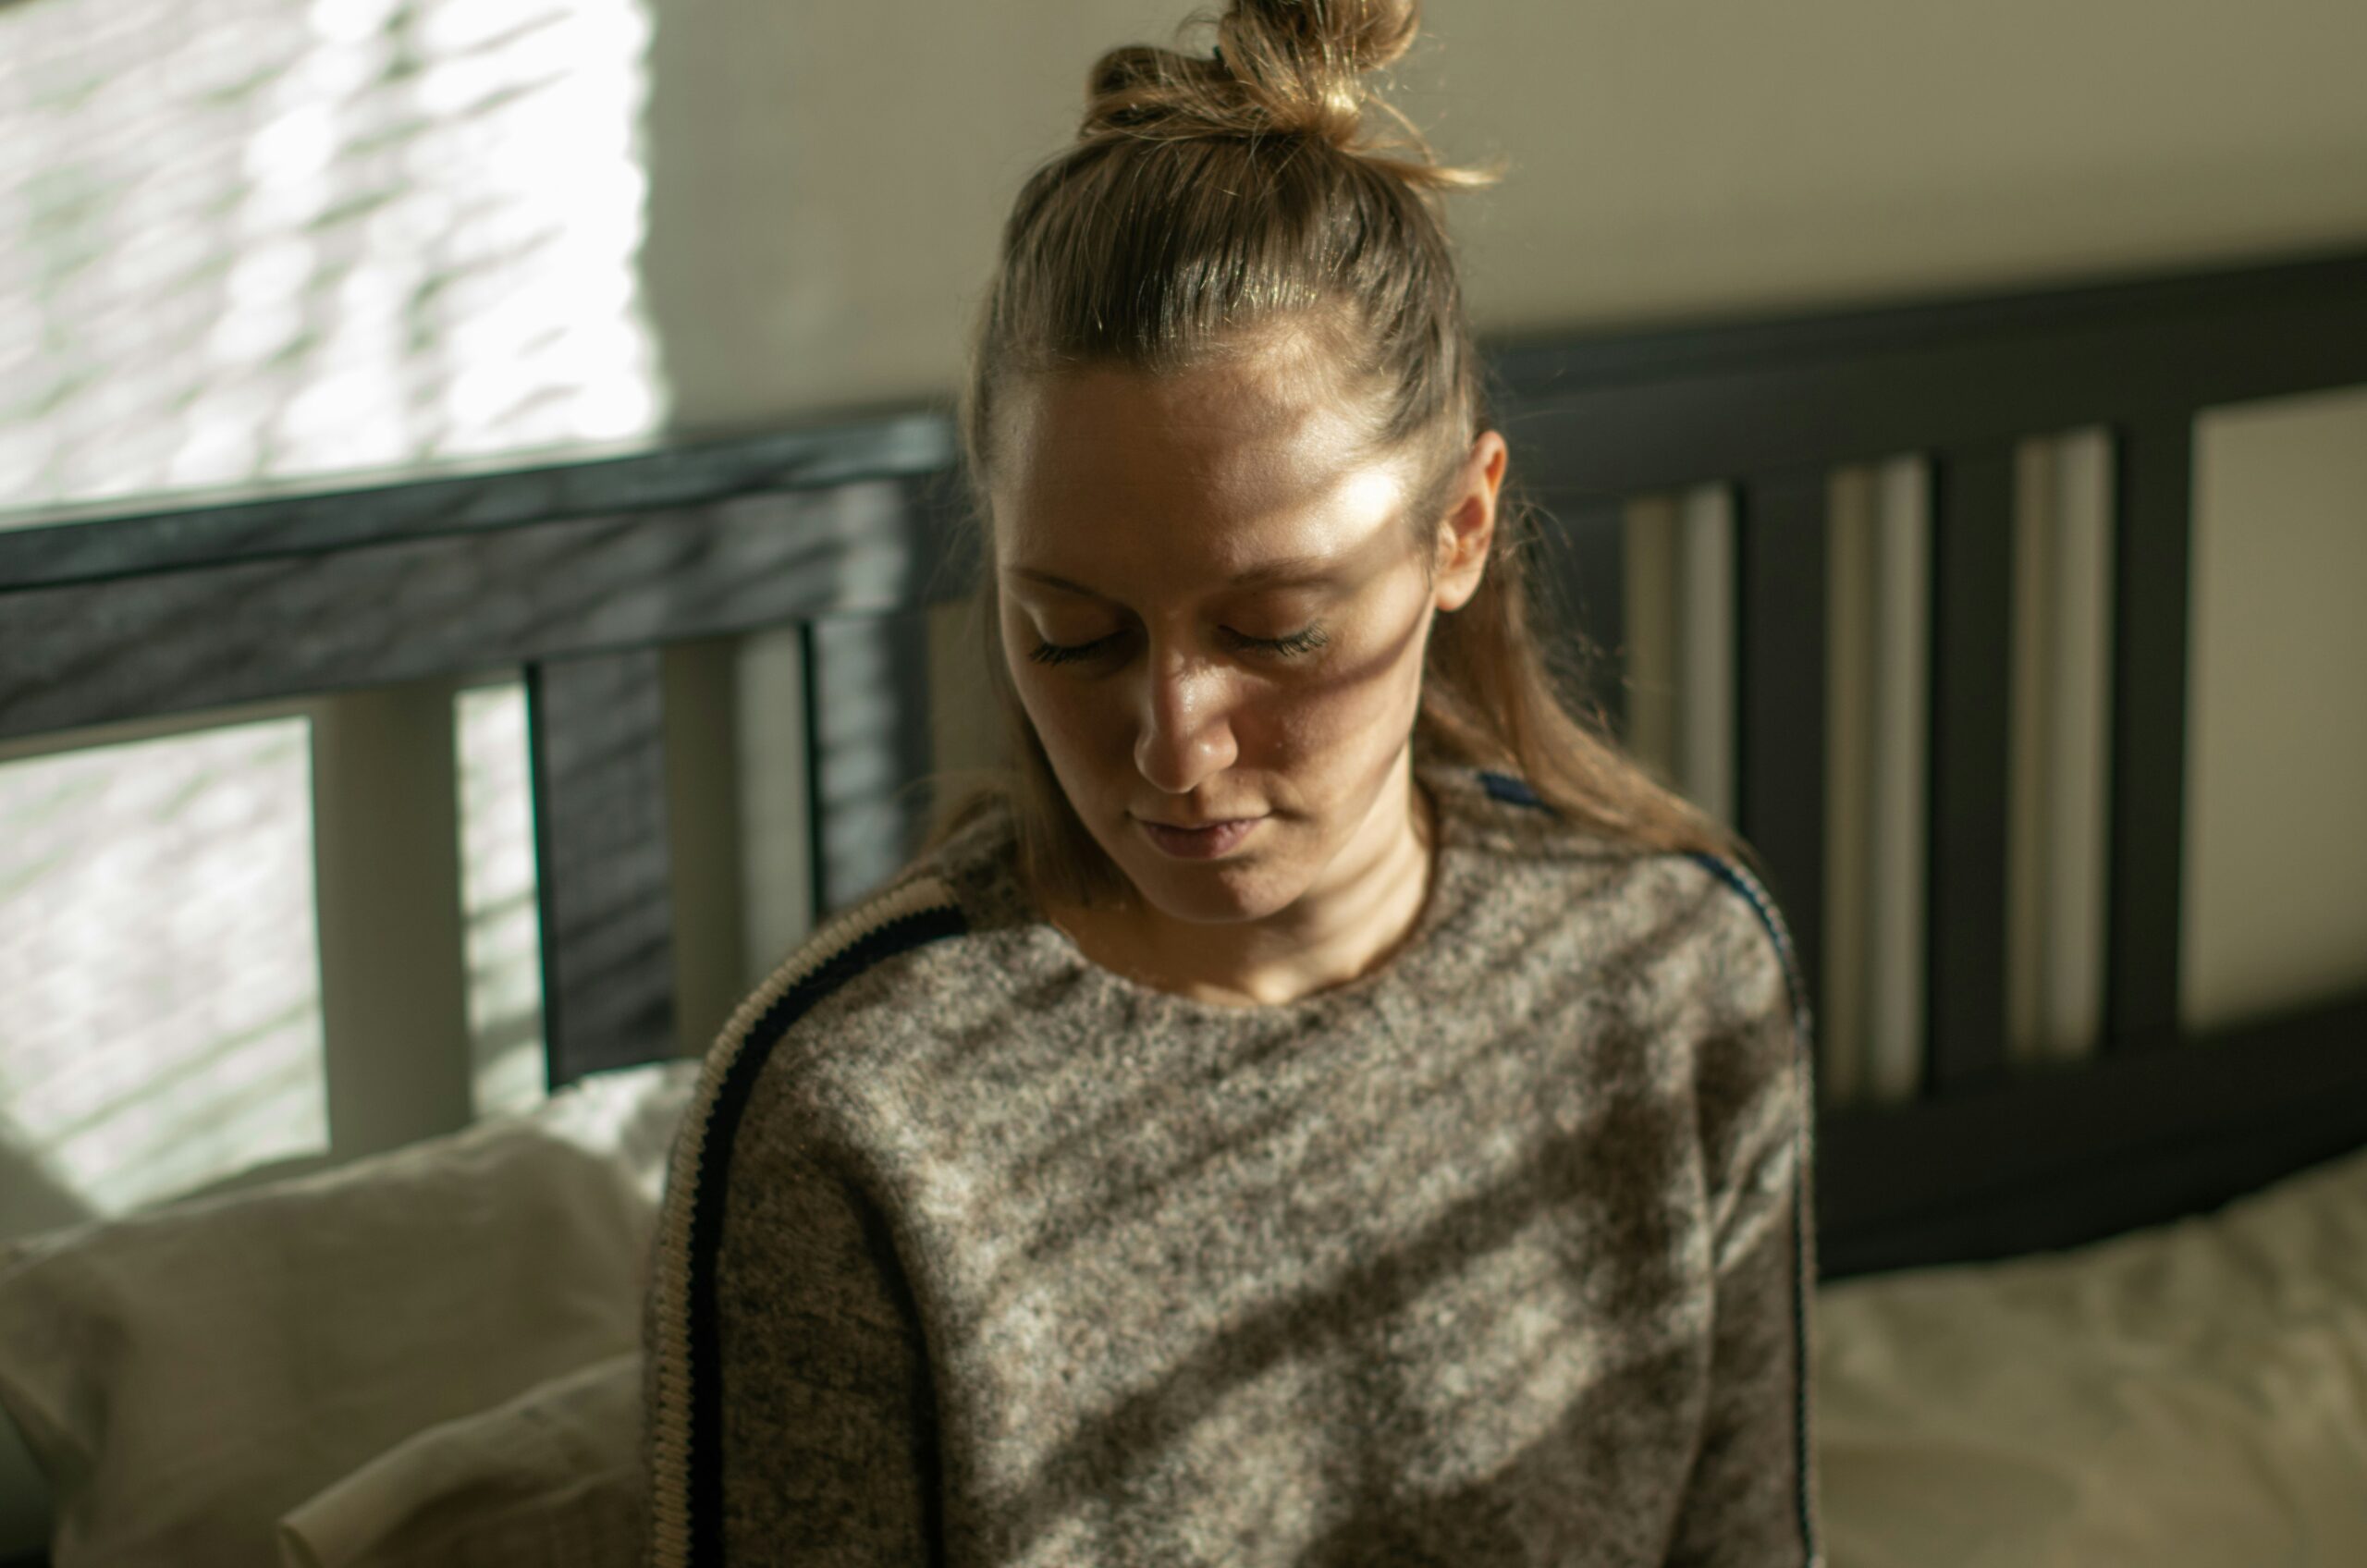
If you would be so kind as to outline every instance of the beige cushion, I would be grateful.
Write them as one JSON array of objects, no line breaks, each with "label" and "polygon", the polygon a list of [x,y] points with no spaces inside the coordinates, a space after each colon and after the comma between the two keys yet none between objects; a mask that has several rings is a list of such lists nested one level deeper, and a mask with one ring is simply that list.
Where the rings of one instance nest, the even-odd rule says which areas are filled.
[{"label": "beige cushion", "polygon": [[525,1116],[503,1118],[331,1171],[33,1238],[0,1251],[0,1398],[47,1473],[56,1511],[55,1567],[277,1563],[279,1518],[423,1428],[484,1411],[561,1376],[637,1348],[639,1311],[666,1146],[698,1066],[685,1060],[595,1076]]},{"label": "beige cushion", "polygon": [[557,1378],[492,1409],[428,1427],[296,1508],[279,1525],[284,1568],[639,1568],[646,1515],[645,1476],[639,1452],[642,1355],[635,1350]]}]

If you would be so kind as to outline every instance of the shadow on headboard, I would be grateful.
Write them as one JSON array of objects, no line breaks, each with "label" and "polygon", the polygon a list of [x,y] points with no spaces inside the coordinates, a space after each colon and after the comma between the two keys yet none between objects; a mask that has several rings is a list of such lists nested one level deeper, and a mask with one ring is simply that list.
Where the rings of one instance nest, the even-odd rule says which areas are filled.
[{"label": "shadow on headboard", "polygon": [[[1815,986],[1825,909],[1826,475],[1837,465],[1913,451],[1927,458],[1932,570],[1924,1091],[1910,1104],[1821,1108],[1816,1200],[1823,1277],[2060,1247],[2206,1207],[2367,1139],[2367,995],[2202,1038],[2179,1027],[2192,426],[2205,406],[2367,382],[2367,255],[1807,317],[1491,344],[1498,412],[1525,489],[1554,521],[1553,576],[1597,645],[1625,646],[1618,595],[1576,590],[1622,579],[1620,508],[1635,495],[1716,483],[1733,500],[1735,822],[1763,853]],[[950,555],[958,496],[950,417],[939,409],[546,466],[26,526],[0,533],[0,741],[267,699],[371,688],[499,667],[524,668],[530,715],[546,1030],[553,1083],[674,1050],[660,656],[668,644],[796,624],[804,637],[816,910],[843,906],[902,852],[915,819],[895,787],[929,770],[925,607],[965,593]],[[2103,1027],[2092,1060],[2039,1071],[2007,1064],[2005,1012],[2013,445],[2028,435],[2091,425],[2110,433],[2115,563]],[[1611,722],[1625,722],[1616,670],[1595,692]]]}]

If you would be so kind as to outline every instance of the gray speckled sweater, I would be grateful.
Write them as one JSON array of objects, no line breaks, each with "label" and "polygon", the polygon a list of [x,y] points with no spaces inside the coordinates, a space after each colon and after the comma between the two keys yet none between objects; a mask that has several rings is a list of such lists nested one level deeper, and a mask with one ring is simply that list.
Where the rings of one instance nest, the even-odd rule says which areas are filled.
[{"label": "gray speckled sweater", "polygon": [[1809,1021],[1781,918],[1746,871],[1706,856],[1634,853],[1567,827],[1515,779],[1425,763],[1440,809],[1437,875],[1415,935],[1381,970],[1287,1006],[1234,1009],[1149,989],[1098,966],[1026,903],[1012,875],[1008,818],[994,814],[815,936],[744,1003],[714,1047],[675,1145],[644,1324],[653,1563],[1382,1565],[1820,1564],[1809,1428],[1807,1317],[1812,1284]]}]

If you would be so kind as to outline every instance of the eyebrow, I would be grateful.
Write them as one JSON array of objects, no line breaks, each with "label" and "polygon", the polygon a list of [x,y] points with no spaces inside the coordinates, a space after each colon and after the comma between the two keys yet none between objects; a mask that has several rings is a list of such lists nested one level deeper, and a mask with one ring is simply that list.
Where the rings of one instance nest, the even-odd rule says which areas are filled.
[{"label": "eyebrow", "polygon": [[[1327,584],[1337,580],[1340,566],[1327,557],[1299,556],[1280,558],[1244,570],[1224,584],[1228,591]],[[1049,572],[1024,567],[1009,568],[1011,574],[1062,591],[1106,601],[1106,596],[1085,585]]]}]

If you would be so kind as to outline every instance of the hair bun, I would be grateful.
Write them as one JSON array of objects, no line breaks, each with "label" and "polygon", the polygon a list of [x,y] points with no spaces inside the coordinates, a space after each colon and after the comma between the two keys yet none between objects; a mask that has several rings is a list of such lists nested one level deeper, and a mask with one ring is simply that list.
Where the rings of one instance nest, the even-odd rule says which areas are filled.
[{"label": "hair bun", "polygon": [[1141,130],[1166,122],[1177,135],[1217,130],[1226,76],[1220,65],[1149,45],[1129,45],[1109,51],[1094,65],[1088,82],[1088,109],[1080,135],[1088,136],[1109,129]]},{"label": "hair bun", "polygon": [[1363,150],[1364,72],[1391,64],[1407,51],[1418,30],[1417,0],[1237,0],[1218,22],[1215,54],[1205,57],[1144,44],[1111,50],[1096,63],[1089,79],[1089,104],[1081,135],[1117,131],[1151,135],[1298,134],[1316,137],[1349,151]]},{"label": "hair bun", "polygon": [[1329,70],[1352,77],[1391,65],[1407,52],[1418,31],[1418,0],[1236,0],[1218,26],[1220,44],[1240,40],[1245,58],[1257,58],[1258,43]]}]

